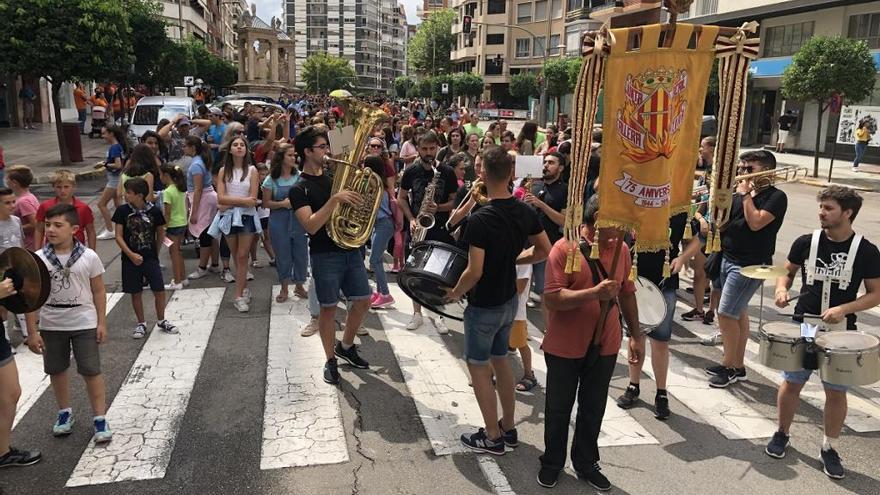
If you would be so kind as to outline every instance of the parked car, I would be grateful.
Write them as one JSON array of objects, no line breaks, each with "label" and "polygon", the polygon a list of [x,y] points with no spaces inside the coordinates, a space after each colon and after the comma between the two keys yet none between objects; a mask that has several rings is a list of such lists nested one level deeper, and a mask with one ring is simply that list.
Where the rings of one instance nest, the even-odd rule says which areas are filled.
[{"label": "parked car", "polygon": [[232,100],[237,100],[260,101],[268,103],[275,103],[276,99],[262,95],[254,94],[231,94],[216,99],[213,103],[217,106],[219,106],[223,103]]},{"label": "parked car", "polygon": [[140,138],[147,130],[155,130],[160,120],[165,119],[172,120],[179,114],[183,114],[190,118],[196,116],[196,107],[195,102],[191,97],[168,96],[148,96],[140,99],[135,106],[129,131],[135,138]]}]

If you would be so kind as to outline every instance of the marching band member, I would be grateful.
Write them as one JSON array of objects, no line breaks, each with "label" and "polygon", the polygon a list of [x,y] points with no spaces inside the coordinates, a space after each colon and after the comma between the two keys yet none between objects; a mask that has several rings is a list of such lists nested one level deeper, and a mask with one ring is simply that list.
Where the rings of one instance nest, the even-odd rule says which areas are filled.
[{"label": "marching band member", "polygon": [[[565,158],[559,153],[554,151],[544,155],[543,161],[542,180],[534,184],[522,200],[533,207],[538,214],[540,222],[547,234],[552,246],[563,236],[562,231],[565,218],[565,210],[568,200],[568,184],[562,179],[566,166]],[[533,288],[537,302],[543,297],[545,281],[544,277],[546,262],[536,263],[533,269]]]},{"label": "marching band member", "polygon": [[[853,231],[852,225],[862,205],[862,197],[852,189],[841,186],[831,186],[818,193],[820,230],[802,236],[794,241],[786,262],[787,275],[777,279],[775,302],[778,307],[787,307],[790,300],[788,291],[796,275],[801,272],[802,289],[794,310],[795,315],[821,315],[822,321],[831,329],[856,330],[856,313],[880,305],[880,266],[875,261],[880,258],[880,252],[876,246]],[[835,449],[847,412],[847,386],[823,381],[826,398],[824,413],[824,437],[820,454],[825,474],[834,479],[844,478],[844,472],[839,455]],[[812,374],[812,369],[790,372],[782,372],[784,380],[779,389],[777,400],[779,428],[765,449],[766,454],[775,458],[783,458],[789,441],[789,431],[799,404],[801,390]],[[858,297],[858,291],[863,282],[867,293]]]},{"label": "marching band member", "polygon": [[[410,234],[418,226],[417,217],[424,201],[428,201],[427,211],[434,215],[434,226],[425,233],[425,240],[432,240],[454,245],[453,236],[445,229],[450,212],[454,206],[454,196],[458,187],[457,180],[453,168],[436,160],[440,140],[433,131],[427,131],[418,140],[418,158],[406,168],[403,174],[397,196],[398,204],[410,228]],[[415,330],[423,325],[421,306],[413,300],[413,313],[411,321],[405,326],[409,330]],[[435,169],[440,172],[433,198],[425,198],[425,193],[435,174]],[[439,334],[447,334],[449,331],[442,317],[436,317],[434,324]]]},{"label": "marching band member", "polygon": [[[603,230],[599,238],[600,259],[581,262],[581,270],[568,274],[564,273],[569,245],[563,238],[554,245],[547,262],[545,300],[549,312],[547,331],[542,346],[547,366],[545,401],[545,448],[537,481],[542,487],[553,487],[565,465],[571,410],[577,396],[578,406],[572,450],[572,463],[578,476],[600,490],[609,490],[612,484],[600,473],[598,440],[607,402],[606,398],[621,340],[620,311],[630,329],[639,329],[638,315],[634,284],[627,280],[631,267],[627,245],[622,246],[616,272],[608,276],[605,267],[611,268],[616,245],[610,237],[617,234],[620,243],[620,233],[613,229]],[[594,226],[598,209],[598,195],[593,195],[584,208],[584,223],[581,227],[582,240],[589,243],[595,242],[596,230]],[[612,301],[606,320],[598,323],[601,301]],[[600,332],[598,346],[593,345],[595,332]]]},{"label": "marching band member", "polygon": [[[722,334],[723,360],[720,365],[707,367],[706,371],[710,376],[709,385],[716,388],[722,388],[746,378],[744,363],[745,348],[750,334],[747,308],[750,299],[761,286],[761,281],[744,277],[740,272],[742,267],[753,265],[771,264],[776,242],[776,237],[787,209],[787,195],[772,185],[757,191],[751,181],[740,181],[733,199],[729,221],[721,230],[721,242],[722,260],[720,277],[722,294],[718,310],[718,322]],[[750,174],[776,169],[776,159],[769,151],[760,150],[742,153],[739,174]]]},{"label": "marching band member", "polygon": [[[470,215],[464,235],[468,245],[468,264],[454,288],[447,288],[448,299],[457,300],[469,292],[468,305],[464,312],[465,355],[475,395],[486,426],[475,433],[461,436],[461,444],[473,450],[498,455],[505,454],[505,446],[516,447],[518,443],[514,421],[515,393],[513,372],[508,359],[508,345],[511,328],[517,309],[516,265],[533,263],[545,259],[550,251],[550,243],[533,210],[512,196],[508,186],[514,174],[513,160],[503,148],[495,146],[483,152],[483,171],[489,204]],[[497,404],[500,399],[503,418],[498,419]],[[524,250],[527,240],[534,247]],[[493,370],[497,385],[492,384]]]}]

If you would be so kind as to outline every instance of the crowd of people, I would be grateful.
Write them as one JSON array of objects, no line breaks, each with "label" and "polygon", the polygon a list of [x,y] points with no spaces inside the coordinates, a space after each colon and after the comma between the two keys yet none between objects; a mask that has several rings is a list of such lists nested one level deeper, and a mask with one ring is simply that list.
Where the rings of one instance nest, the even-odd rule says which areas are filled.
[{"label": "crowd of people", "polygon": [[[372,101],[390,115],[387,123],[370,130],[362,165],[378,175],[384,187],[368,249],[340,247],[328,233],[328,221],[338,205],[359,206],[365,199],[352,190],[333,191],[333,171],[324,161],[333,151],[333,137],[346,118],[344,106],[327,97],[307,96],[284,102],[285,111],[267,112],[260,105],[202,107],[194,119],[183,115],[163,121],[133,144],[123,128],[110,124],[100,130],[109,147],[104,165],[107,184],[98,202],[100,233],[90,208],[75,198],[75,178],[67,171],[56,172],[53,183],[57,197],[40,204],[28,189],[33,177],[27,167],[10,167],[5,178],[10,189],[0,189],[0,244],[35,250],[52,272],[52,295],[40,314],[23,315],[27,347],[41,354],[60,408],[52,434],[68,435],[74,422],[66,386],[71,349],[91,399],[96,442],[111,441],[97,345],[106,338],[103,267],[94,250],[98,240],[114,240],[122,254],[122,290],[130,297],[137,321],[130,335],[138,340],[150,333],[140,294],[148,287],[154,294],[157,331],[178,333],[176,325],[165,319],[165,291],[182,289],[192,281],[213,275],[234,286],[232,302],[238,312],[250,312],[252,269],[262,266],[257,251],[264,250],[281,286],[274,299],[281,304],[293,297],[307,300],[311,319],[300,331],[303,338],[319,333],[325,354],[324,381],[339,384],[339,359],[357,368],[369,368],[354,342],[368,310],[394,307],[389,276],[404,269],[413,236],[460,247],[468,253],[467,269],[447,294],[448,300],[469,299],[464,317],[465,357],[485,425],[460,440],[471,449],[500,456],[518,444],[514,418],[515,393],[536,387],[527,329],[527,307],[539,311],[546,330],[542,346],[547,364],[544,448],[537,480],[544,487],[554,487],[564,466],[573,401],[578,402],[572,459],[577,474],[598,489],[610,489],[610,482],[600,471],[598,441],[610,380],[627,323],[630,383],[616,404],[629,409],[639,400],[641,372],[649,339],[656,386],[655,416],[662,421],[671,415],[666,384],[679,272],[690,263],[694,271],[694,308],[679,317],[718,325],[724,352],[721,364],[707,368],[711,387],[723,388],[746,379],[744,354],[749,335],[748,302],[760,284],[739,273],[746,265],[770,263],[787,206],[786,194],[773,186],[757,189],[747,180],[738,185],[727,227],[720,231],[721,251],[712,270],[703,255],[712,224],[704,210],[671,218],[670,252],[639,254],[637,272],[661,288],[669,308],[662,324],[641,333],[629,254],[616,263],[614,246],[629,236],[613,230],[597,233],[601,129],[593,133],[581,235],[584,258],[581,271],[565,274],[568,245],[562,237],[569,191],[571,130],[527,121],[515,135],[501,119],[482,129],[479,112],[455,107],[443,110],[413,101]],[[846,320],[846,328],[855,328],[855,313],[880,304],[880,271],[869,261],[879,253],[866,239],[859,248],[848,291],[833,289],[829,308],[806,281],[795,313],[820,315],[830,326]],[[853,190],[834,186],[819,194],[821,230],[819,259],[830,265],[852,243],[852,225],[863,200]],[[40,453],[10,448],[8,439],[17,399],[17,378],[8,343],[0,343],[0,420],[0,466],[37,463]],[[826,474],[839,479],[844,473],[836,448],[845,412],[845,386],[826,383],[828,402],[821,456]],[[765,450],[772,457],[783,457],[799,391],[810,373],[787,373],[779,395],[779,430]],[[810,243],[799,238],[788,257],[788,276],[777,285],[776,304],[787,305],[792,278],[814,268],[806,265]],[[775,169],[774,154],[759,150],[741,156],[741,174]],[[542,177],[516,179],[515,156],[542,155]],[[696,180],[711,174],[714,137],[701,141]],[[199,257],[188,275],[181,249],[187,242],[195,245]],[[523,362],[524,375],[516,381],[507,354],[518,350]],[[409,331],[426,324],[420,305],[414,301]],[[158,255],[163,247],[169,249],[170,277],[164,276]],[[348,306],[344,326],[337,323],[337,305],[343,297]],[[714,295],[708,311],[703,312],[705,289],[711,283]],[[441,317],[430,322],[441,335],[450,331]],[[8,280],[0,283],[0,298],[15,293]],[[419,214],[434,216],[430,228],[419,223]],[[670,260],[672,274],[663,276],[664,260]],[[601,305],[613,301],[604,321]],[[858,297],[856,291],[863,282],[868,293]],[[685,240],[686,227],[697,233]],[[586,255],[594,246],[599,259]]]}]

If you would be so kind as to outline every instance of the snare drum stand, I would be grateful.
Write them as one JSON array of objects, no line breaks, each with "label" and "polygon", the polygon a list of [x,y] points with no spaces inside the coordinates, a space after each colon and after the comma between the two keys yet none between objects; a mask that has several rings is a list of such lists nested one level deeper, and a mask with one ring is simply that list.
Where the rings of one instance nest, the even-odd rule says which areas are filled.
[{"label": "snare drum stand", "polygon": [[758,326],[759,331],[762,329],[763,325],[764,298],[764,288],[765,280],[762,279],[760,287],[760,297],[759,320],[759,328]]}]

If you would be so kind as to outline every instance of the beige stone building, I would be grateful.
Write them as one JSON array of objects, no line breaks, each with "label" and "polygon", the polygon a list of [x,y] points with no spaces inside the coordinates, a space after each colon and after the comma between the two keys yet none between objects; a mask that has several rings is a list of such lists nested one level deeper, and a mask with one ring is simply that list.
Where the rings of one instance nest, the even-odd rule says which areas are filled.
[{"label": "beige stone building", "polygon": [[456,11],[459,19],[466,15],[472,16],[472,32],[464,35],[460,21],[453,26],[453,32],[456,36],[456,45],[451,54],[454,72],[473,72],[482,75],[486,84],[482,100],[495,102],[500,108],[526,108],[527,102],[516,101],[508,94],[511,75],[526,71],[539,71],[545,59],[562,55],[565,20],[565,0],[488,0],[484,1],[468,0],[450,0],[450,7]]}]

